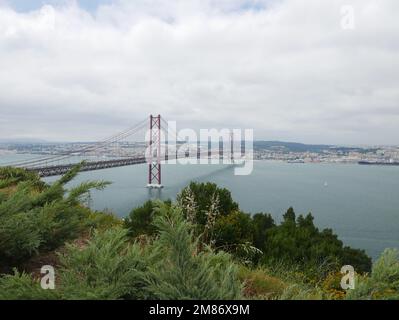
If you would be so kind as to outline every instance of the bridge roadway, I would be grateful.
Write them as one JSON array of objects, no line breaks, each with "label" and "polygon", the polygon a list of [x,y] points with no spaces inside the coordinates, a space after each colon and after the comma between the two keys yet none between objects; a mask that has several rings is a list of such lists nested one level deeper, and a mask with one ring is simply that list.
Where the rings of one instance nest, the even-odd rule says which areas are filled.
[{"label": "bridge roadway", "polygon": [[[103,169],[119,167],[143,164],[147,163],[146,158],[144,157],[137,157],[133,158],[127,158],[121,159],[107,160],[84,162],[80,171],[82,172],[99,170]],[[38,173],[40,177],[46,177],[57,176],[62,175],[66,173],[79,163],[73,163],[71,164],[57,165],[40,167],[36,167],[26,168],[26,170],[36,172]],[[220,159],[223,159],[223,152],[218,150],[212,150],[205,152],[197,152],[197,159],[201,158],[205,156],[209,158],[213,156],[218,155]],[[187,151],[185,154],[181,154],[172,156],[168,155],[165,160],[167,161],[173,159],[187,158],[191,156]]]},{"label": "bridge roadway", "polygon": [[[86,162],[82,165],[81,172],[88,171],[100,170],[102,169],[118,167],[142,164],[146,163],[146,157],[138,157],[136,158],[130,158],[111,160],[90,162]],[[76,163],[72,164],[59,165],[42,167],[31,168],[27,168],[28,171],[33,171],[38,173],[40,177],[46,177],[62,175],[66,173],[73,167],[78,164]]]}]

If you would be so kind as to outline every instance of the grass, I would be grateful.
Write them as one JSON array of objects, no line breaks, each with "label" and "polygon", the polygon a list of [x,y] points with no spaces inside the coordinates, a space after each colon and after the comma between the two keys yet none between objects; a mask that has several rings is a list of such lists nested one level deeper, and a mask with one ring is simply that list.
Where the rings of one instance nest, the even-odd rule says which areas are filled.
[{"label": "grass", "polygon": [[288,286],[284,281],[278,278],[271,275],[265,270],[261,268],[251,269],[247,267],[242,266],[239,271],[239,280],[243,283],[244,287],[243,293],[246,298],[253,299],[274,299],[280,296]]}]

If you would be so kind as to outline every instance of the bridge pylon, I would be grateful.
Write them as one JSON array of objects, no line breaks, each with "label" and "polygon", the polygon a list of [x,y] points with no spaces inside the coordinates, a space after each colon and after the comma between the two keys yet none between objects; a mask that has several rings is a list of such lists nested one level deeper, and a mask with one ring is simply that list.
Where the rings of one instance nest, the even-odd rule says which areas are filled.
[{"label": "bridge pylon", "polygon": [[158,189],[163,188],[161,178],[161,115],[156,116],[150,115],[150,139],[148,147],[149,149],[149,162],[148,183],[147,188],[156,188]]},{"label": "bridge pylon", "polygon": [[235,162],[234,159],[235,161],[234,148],[234,133],[232,130],[230,133],[230,159],[232,164],[236,163]]}]

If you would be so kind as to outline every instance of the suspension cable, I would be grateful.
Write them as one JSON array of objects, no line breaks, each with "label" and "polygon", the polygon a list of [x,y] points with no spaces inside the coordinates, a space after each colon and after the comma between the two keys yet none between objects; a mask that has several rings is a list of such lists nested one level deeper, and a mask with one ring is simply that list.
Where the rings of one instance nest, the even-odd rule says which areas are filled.
[{"label": "suspension cable", "polygon": [[102,141],[96,143],[96,144],[92,145],[76,150],[69,151],[64,153],[45,158],[39,157],[33,159],[27,160],[8,163],[1,165],[4,166],[28,166],[45,162],[53,162],[62,160],[69,157],[75,153],[80,153],[88,151],[93,151],[110,144],[111,143],[118,141],[131,135],[135,133],[143,126],[147,119],[144,119],[134,126],[128,129],[107,138]]}]

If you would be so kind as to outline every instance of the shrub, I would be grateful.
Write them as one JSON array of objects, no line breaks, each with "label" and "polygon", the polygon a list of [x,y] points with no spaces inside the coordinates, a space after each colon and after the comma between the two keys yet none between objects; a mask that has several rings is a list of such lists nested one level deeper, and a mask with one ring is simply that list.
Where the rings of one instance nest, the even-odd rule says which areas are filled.
[{"label": "shrub", "polygon": [[45,188],[45,182],[41,181],[39,176],[37,173],[20,168],[6,167],[0,167],[0,189],[9,187],[17,184],[21,182],[27,181],[31,183],[39,189]]},{"label": "shrub", "polygon": [[249,242],[253,243],[253,235],[254,231],[250,215],[241,212],[237,211],[225,216],[221,216],[216,222],[214,235],[215,233],[216,247],[228,247],[235,244]]},{"label": "shrub", "polygon": [[252,216],[253,232],[253,240],[254,246],[255,246],[261,250],[263,250],[267,242],[267,231],[272,228],[276,226],[274,220],[270,214],[261,213],[257,213]]},{"label": "shrub", "polygon": [[100,231],[103,231],[117,227],[123,227],[124,225],[124,221],[115,215],[114,213],[105,211],[104,212],[98,211],[91,211],[89,214],[89,227],[95,228],[96,229]]},{"label": "shrub", "polygon": [[245,297],[252,299],[274,299],[281,295],[284,291],[287,286],[280,278],[272,276],[265,270],[261,268],[250,269],[243,266],[240,270],[239,276],[244,285],[244,293]]},{"label": "shrub", "polygon": [[52,185],[43,184],[38,178],[36,174],[19,169],[4,168],[0,170],[0,177],[6,179],[13,178],[18,182],[14,191],[0,198],[0,265],[6,270],[13,266],[17,266],[41,250],[52,250],[63,244],[66,240],[75,238],[89,223],[90,210],[81,206],[80,202],[89,193],[90,189],[103,189],[107,182],[86,182],[68,191],[63,187],[74,178],[81,167],[77,166]]},{"label": "shrub", "polygon": [[313,217],[310,213],[305,217],[301,215],[296,219],[294,210],[291,207],[284,216],[284,221],[279,225],[268,229],[266,233],[266,242],[263,247],[264,256],[260,261],[265,264],[275,263],[276,259],[284,262],[287,264],[301,264],[303,267],[322,266],[326,272],[337,270],[341,265],[353,265],[358,272],[366,272],[370,270],[371,266],[371,258],[367,256],[363,250],[358,250],[345,247],[331,229],[325,229],[320,232],[313,222]]},{"label": "shrub", "polygon": [[[141,235],[147,235],[151,236],[155,234],[157,230],[153,223],[155,216],[157,212],[155,209],[158,205],[159,202],[149,200],[143,204],[143,205],[132,210],[129,215],[124,221],[124,225],[129,231],[129,235],[133,237],[137,237]],[[166,201],[165,204],[171,207],[171,201]]]},{"label": "shrub", "polygon": [[198,244],[193,235],[193,226],[185,220],[181,209],[176,207],[169,208],[162,204],[159,210],[161,214],[155,218],[155,226],[160,230],[159,237],[153,244],[155,251],[162,253],[163,259],[157,259],[150,268],[150,272],[147,278],[149,284],[148,289],[155,298],[160,299],[173,299],[177,300],[188,299],[202,299],[215,300],[238,299],[241,295],[241,286],[238,280],[237,273],[238,271],[236,266],[231,260],[229,255],[223,252],[215,253],[208,247],[203,251],[198,251]]},{"label": "shrub", "polygon": [[374,264],[370,276],[366,277],[357,277],[355,281],[355,289],[348,291],[346,298],[350,300],[371,300],[375,299],[382,300],[399,300],[399,250],[395,249],[386,249],[378,260]]},{"label": "shrub", "polygon": [[[104,232],[96,232],[93,237],[85,246],[69,245],[60,258],[61,267],[56,273],[59,279],[54,295],[49,296],[65,299],[217,299],[236,299],[241,297],[241,286],[237,274],[237,267],[231,260],[230,256],[224,252],[215,253],[209,247],[199,253],[197,241],[192,235],[192,225],[184,220],[181,211],[177,208],[161,204],[154,223],[158,233],[156,239],[151,243],[142,246],[138,243],[129,244],[128,231],[121,228],[114,228]],[[38,281],[34,281],[31,276],[16,274],[3,277],[0,282],[0,292],[3,299],[24,297],[34,299],[46,294],[38,290]]]},{"label": "shrub", "polygon": [[101,233],[96,232],[93,237],[83,249],[75,245],[68,245],[66,252],[59,256],[62,267],[60,271],[60,288],[63,299],[111,299],[111,300],[124,298],[129,299],[143,299],[147,298],[144,289],[144,274],[150,262],[150,256],[147,251],[141,249],[138,244],[129,244],[126,230],[119,228],[115,228]]},{"label": "shrub", "polygon": [[189,213],[187,210],[187,200],[192,197],[196,205],[195,208],[195,222],[200,225],[204,226],[207,221],[207,213],[213,204],[213,200],[217,198],[218,200],[218,210],[221,216],[227,215],[240,209],[237,203],[233,201],[230,191],[224,188],[219,188],[215,183],[201,183],[191,182],[189,186],[183,189],[177,196],[177,200],[180,204],[186,217]]},{"label": "shrub", "polygon": [[29,274],[24,273],[20,273],[16,270],[14,270],[14,275],[6,275],[0,278],[0,300],[54,300],[58,298],[57,292],[50,290],[43,290],[40,285],[38,281],[34,280]]},{"label": "shrub", "polygon": [[337,272],[330,272],[322,282],[321,286],[323,291],[328,294],[329,294],[332,300],[340,300],[344,299],[346,295],[346,291],[341,287],[341,282],[343,275],[341,272],[335,271]]}]

